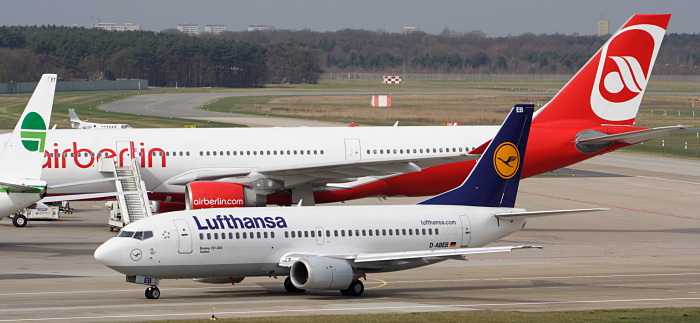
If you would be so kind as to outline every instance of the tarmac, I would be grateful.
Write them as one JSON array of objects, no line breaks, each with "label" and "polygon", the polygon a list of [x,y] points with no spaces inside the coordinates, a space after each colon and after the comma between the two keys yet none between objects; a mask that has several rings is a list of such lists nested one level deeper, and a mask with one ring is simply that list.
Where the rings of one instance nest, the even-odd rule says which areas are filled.
[{"label": "tarmac", "polygon": [[[108,213],[102,202],[71,203],[76,212],[53,222],[34,221],[26,228],[14,228],[7,219],[0,222],[0,322],[37,321],[109,322],[199,318],[208,320],[214,312],[218,318],[307,315],[394,313],[488,310],[551,311],[626,308],[697,307],[700,301],[700,162],[612,152],[545,176],[527,179],[521,182],[518,206],[533,210],[607,207],[610,211],[536,218],[529,220],[524,229],[492,245],[542,245],[544,249],[517,250],[509,253],[474,255],[467,261],[449,260],[435,265],[400,272],[369,275],[365,282],[366,290],[362,297],[345,297],[334,291],[314,291],[292,295],[285,292],[282,278],[248,278],[234,286],[202,284],[188,280],[163,280],[160,285],[162,296],[157,301],[144,298],[145,286],[126,283],[123,276],[97,263],[92,254],[101,243],[116,234],[107,228]],[[421,199],[391,198],[384,200],[373,198],[349,202],[345,204],[409,204]]]}]

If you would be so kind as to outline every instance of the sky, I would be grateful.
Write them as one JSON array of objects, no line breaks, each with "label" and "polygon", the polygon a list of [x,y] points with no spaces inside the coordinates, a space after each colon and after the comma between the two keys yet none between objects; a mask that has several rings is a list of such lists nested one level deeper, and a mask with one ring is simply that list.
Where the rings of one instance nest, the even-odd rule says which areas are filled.
[{"label": "sky", "polygon": [[413,26],[432,34],[440,34],[445,27],[458,32],[480,30],[492,37],[518,35],[529,32],[537,34],[551,33],[592,35],[596,33],[598,20],[609,20],[611,34],[632,15],[638,13],[673,13],[668,32],[673,33],[700,33],[700,0],[588,0],[584,1],[550,0],[483,0],[479,1],[463,0],[434,0],[430,1],[408,0],[251,0],[247,1],[215,0],[0,0],[0,25],[57,25],[90,27],[92,22],[133,23],[141,25],[144,30],[159,31],[171,28],[183,23],[199,24],[200,33],[206,24],[224,24],[229,31],[240,31],[253,24],[271,25],[279,29],[323,31],[334,31],[346,28],[398,32],[403,26]]}]

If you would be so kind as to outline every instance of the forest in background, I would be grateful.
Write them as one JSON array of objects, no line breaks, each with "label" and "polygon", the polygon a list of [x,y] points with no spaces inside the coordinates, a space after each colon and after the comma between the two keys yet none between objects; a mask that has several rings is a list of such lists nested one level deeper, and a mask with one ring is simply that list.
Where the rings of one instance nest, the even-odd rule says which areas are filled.
[{"label": "forest in background", "polygon": [[[190,36],[170,30],[159,32],[142,31],[118,32],[72,27],[50,26],[0,26],[0,82],[35,82],[42,73],[51,72],[61,75],[81,75],[92,80],[147,79],[151,86],[214,87],[259,87],[271,82],[302,83],[316,83],[323,72],[444,73],[520,74],[573,74],[602,46],[609,36],[547,34],[539,35],[530,34],[491,38],[477,32],[456,35],[448,30],[438,35],[422,33],[402,34],[353,29],[326,32],[281,30],[245,32],[227,32],[217,35]],[[654,68],[655,75],[700,75],[700,36],[696,34],[669,34],[665,38]]]}]

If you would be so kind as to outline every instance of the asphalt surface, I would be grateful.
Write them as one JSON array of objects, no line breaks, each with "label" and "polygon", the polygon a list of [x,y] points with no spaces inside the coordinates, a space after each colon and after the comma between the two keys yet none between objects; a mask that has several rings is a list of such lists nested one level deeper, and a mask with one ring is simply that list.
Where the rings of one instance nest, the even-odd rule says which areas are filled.
[{"label": "asphalt surface", "polygon": [[[289,295],[284,291],[281,278],[248,278],[235,286],[202,284],[186,280],[164,280],[160,286],[162,294],[160,300],[145,300],[143,286],[124,282],[124,277],[97,263],[92,255],[95,248],[114,234],[107,229],[107,212],[100,202],[72,203],[77,211],[54,222],[33,222],[31,227],[16,229],[6,220],[0,221],[0,321],[122,321],[195,318],[209,318],[213,308],[219,318],[265,316],[376,313],[403,313],[431,311],[496,310],[542,311],[656,307],[687,307],[700,305],[700,246],[697,242],[700,231],[700,162],[614,153],[595,158],[558,172],[559,176],[543,176],[522,181],[518,205],[533,210],[608,207],[611,211],[530,219],[524,229],[493,245],[537,244],[546,247],[541,250],[520,250],[508,253],[472,256],[469,261],[451,260],[424,268],[368,276],[365,294],[360,298],[344,297],[334,291],[313,291],[298,295]],[[386,201],[375,199],[351,201],[347,204],[410,204],[418,199],[392,198]]]}]

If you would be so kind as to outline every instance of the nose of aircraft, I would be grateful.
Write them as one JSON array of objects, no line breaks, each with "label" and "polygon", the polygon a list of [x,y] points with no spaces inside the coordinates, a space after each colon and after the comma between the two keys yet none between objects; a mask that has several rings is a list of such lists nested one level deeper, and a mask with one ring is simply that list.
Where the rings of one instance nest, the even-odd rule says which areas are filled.
[{"label": "nose of aircraft", "polygon": [[94,253],[94,258],[99,262],[109,267],[115,266],[119,266],[120,263],[121,253],[120,243],[113,238],[98,247]]}]

